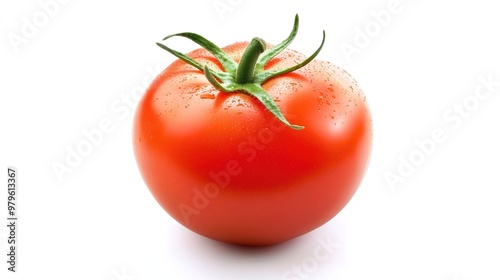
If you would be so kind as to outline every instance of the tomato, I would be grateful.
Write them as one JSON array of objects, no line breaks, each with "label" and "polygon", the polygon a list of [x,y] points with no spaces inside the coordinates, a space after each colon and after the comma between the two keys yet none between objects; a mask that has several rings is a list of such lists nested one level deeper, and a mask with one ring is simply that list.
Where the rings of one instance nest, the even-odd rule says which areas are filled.
[{"label": "tomato", "polygon": [[[314,60],[286,47],[295,35],[298,22],[297,17],[294,29],[287,40],[276,46],[265,44],[259,39],[248,42],[239,42],[220,49],[198,34],[182,33],[171,35],[187,37],[204,47],[183,55],[161,44],[158,45],[180,58],[167,67],[152,83],[139,103],[134,120],[133,147],[140,173],[149,189],[157,201],[170,216],[189,229],[208,238],[230,243],[255,246],[271,245],[291,239],[316,229],[330,220],[345,207],[356,191],[367,169],[372,145],[372,120],[364,94],[354,79],[345,71],[326,61]],[[223,76],[228,72],[239,70],[242,63],[251,68],[245,80],[236,83],[237,78]],[[262,73],[276,73],[260,84],[258,80]],[[308,62],[298,67],[294,66],[301,61]],[[259,54],[267,58],[260,60]]]}]

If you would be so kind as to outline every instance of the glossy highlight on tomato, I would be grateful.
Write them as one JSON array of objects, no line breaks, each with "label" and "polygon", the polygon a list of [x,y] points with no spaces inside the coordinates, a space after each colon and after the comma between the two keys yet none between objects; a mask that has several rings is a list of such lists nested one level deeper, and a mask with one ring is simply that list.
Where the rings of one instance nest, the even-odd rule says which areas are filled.
[{"label": "glossy highlight on tomato", "polygon": [[[187,228],[203,236],[224,242],[254,246],[270,245],[286,241],[314,230],[330,220],[343,209],[355,193],[367,169],[372,146],[372,120],[365,96],[356,81],[344,70],[326,61],[311,59],[286,47],[295,36],[298,25],[296,16],[294,30],[286,40],[275,46],[265,43],[260,39],[235,43],[220,49],[201,36],[191,33],[172,34],[188,38],[203,46],[184,55],[160,45],[178,58],[155,79],[138,105],[134,120],[133,147],[140,173],[153,196],[168,214]],[[308,61],[299,67],[294,67],[301,61]]]}]

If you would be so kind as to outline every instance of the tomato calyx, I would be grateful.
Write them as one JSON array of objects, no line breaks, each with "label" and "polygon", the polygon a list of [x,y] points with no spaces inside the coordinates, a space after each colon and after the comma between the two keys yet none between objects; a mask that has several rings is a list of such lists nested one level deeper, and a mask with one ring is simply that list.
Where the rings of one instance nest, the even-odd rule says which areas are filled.
[{"label": "tomato calyx", "polygon": [[260,38],[253,38],[245,50],[242,56],[239,64],[237,63],[215,44],[203,37],[197,34],[189,32],[178,33],[167,36],[161,41],[174,37],[184,37],[192,41],[208,51],[218,60],[223,67],[224,71],[215,70],[203,65],[186,55],[170,48],[158,42],[157,45],[183,61],[203,72],[210,83],[219,90],[228,93],[243,92],[257,98],[273,115],[290,128],[298,130],[304,129],[304,127],[299,125],[290,124],[281,111],[279,107],[273,99],[261,86],[270,79],[292,72],[306,65],[314,59],[320,53],[325,41],[325,31],[323,31],[323,36],[322,41],[318,49],[310,56],[300,63],[291,67],[283,69],[268,70],[264,70],[264,66],[273,58],[285,49],[295,39],[298,29],[299,19],[296,14],[293,28],[288,37],[279,44],[266,50],[266,43]]}]

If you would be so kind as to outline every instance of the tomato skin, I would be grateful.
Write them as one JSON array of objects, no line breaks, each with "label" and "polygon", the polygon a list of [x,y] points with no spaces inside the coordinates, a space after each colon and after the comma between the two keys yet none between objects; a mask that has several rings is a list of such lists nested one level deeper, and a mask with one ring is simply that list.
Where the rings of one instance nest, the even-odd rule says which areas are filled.
[{"label": "tomato skin", "polygon": [[[303,130],[293,130],[282,124],[256,98],[244,93],[227,93],[216,90],[207,80],[202,72],[178,59],[164,70],[150,86],[138,106],[134,120],[133,145],[139,169],[147,186],[160,205],[177,221],[193,231],[206,237],[225,242],[256,246],[271,245],[291,239],[311,231],[332,219],[351,199],[361,182],[368,164],[372,145],[372,122],[365,96],[353,78],[343,70],[328,62],[315,60],[294,72],[271,79],[261,86],[274,98],[289,122],[305,126]],[[303,55],[287,49],[267,63],[266,69],[280,69],[291,66],[304,59]],[[211,67],[222,68],[215,58],[205,50],[199,49],[187,54],[192,58]],[[238,63],[248,43],[242,41],[222,49]]]}]

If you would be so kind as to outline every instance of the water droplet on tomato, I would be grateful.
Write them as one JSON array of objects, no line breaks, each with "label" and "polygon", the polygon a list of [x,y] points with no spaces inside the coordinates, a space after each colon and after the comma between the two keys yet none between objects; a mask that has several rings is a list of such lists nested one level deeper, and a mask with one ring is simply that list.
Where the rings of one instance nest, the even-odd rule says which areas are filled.
[{"label": "water droplet on tomato", "polygon": [[215,99],[215,95],[213,94],[201,94],[200,97],[202,99]]},{"label": "water droplet on tomato", "polygon": [[319,96],[317,99],[317,100],[320,105],[324,105],[324,97],[323,96]]}]

